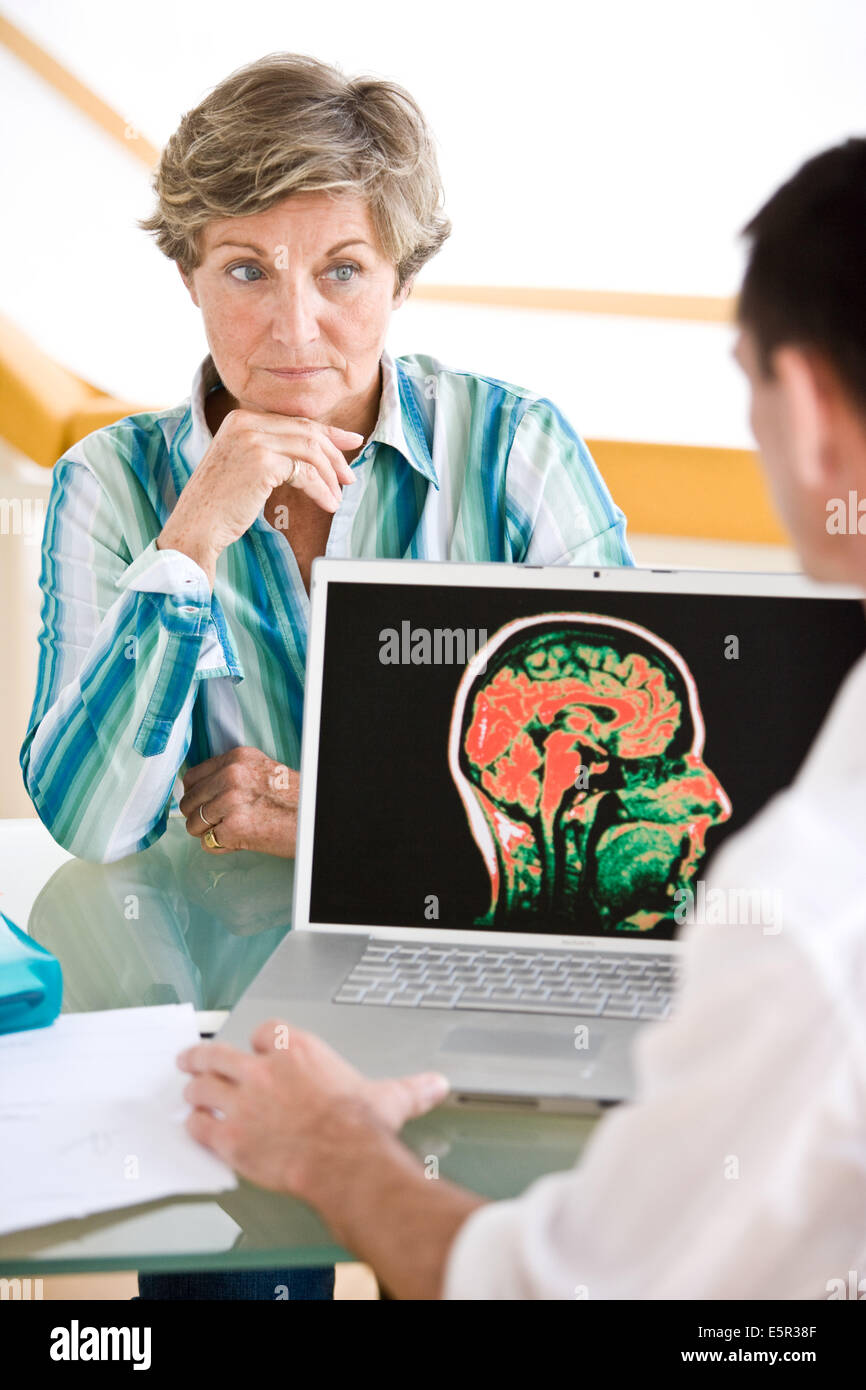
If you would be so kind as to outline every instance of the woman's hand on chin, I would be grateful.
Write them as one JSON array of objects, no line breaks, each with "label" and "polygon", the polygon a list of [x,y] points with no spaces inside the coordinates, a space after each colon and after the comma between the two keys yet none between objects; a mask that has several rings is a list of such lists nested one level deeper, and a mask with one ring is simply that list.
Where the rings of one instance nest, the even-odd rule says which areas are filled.
[{"label": "woman's hand on chin", "polygon": [[224,549],[245,534],[275,491],[287,487],[298,490],[325,513],[335,514],[340,504],[343,486],[355,484],[355,477],[341,449],[357,451],[364,442],[364,435],[303,417],[291,417],[236,408],[225,417],[207,451],[187,483],[156,542],[157,549],[172,549],[186,554],[203,567],[212,589],[217,559]]},{"label": "woman's hand on chin", "polygon": [[187,770],[184,779],[184,794],[179,807],[186,820],[188,833],[198,839],[207,853],[218,855],[241,849],[261,852],[284,858],[293,858],[295,854],[299,785],[299,774],[252,747],[237,747]]}]

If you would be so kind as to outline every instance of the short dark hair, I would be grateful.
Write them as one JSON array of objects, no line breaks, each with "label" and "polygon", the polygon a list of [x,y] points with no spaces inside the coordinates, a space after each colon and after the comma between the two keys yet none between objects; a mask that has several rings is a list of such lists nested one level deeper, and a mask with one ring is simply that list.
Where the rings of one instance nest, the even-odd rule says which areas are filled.
[{"label": "short dark hair", "polygon": [[742,231],[751,241],[748,263],[738,303],[737,320],[755,336],[762,372],[771,376],[771,353],[783,344],[818,350],[828,361],[859,408],[866,412],[866,138],[852,138],[808,160],[789,181],[778,189]]}]

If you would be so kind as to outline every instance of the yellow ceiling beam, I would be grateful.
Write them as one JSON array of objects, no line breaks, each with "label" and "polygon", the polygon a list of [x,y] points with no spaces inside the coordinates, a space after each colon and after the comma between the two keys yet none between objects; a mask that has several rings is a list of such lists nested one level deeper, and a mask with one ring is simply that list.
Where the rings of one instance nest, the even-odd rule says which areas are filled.
[{"label": "yellow ceiling beam", "polygon": [[30,37],[4,17],[0,15],[0,43],[108,135],[125,146],[129,153],[149,168],[154,168],[160,153],[136,128]]},{"label": "yellow ceiling beam", "polygon": [[147,407],[117,400],[54,361],[11,321],[0,317],[0,436],[27,457],[44,467],[51,467],[73,443],[95,429]]},{"label": "yellow ceiling beam", "polygon": [[620,291],[588,290],[558,287],[518,286],[484,286],[420,283],[413,288],[412,297],[423,300],[489,307],[591,314],[616,315],[657,319],[729,323],[733,321],[735,301],[729,298]]},{"label": "yellow ceiling beam", "polygon": [[778,519],[755,451],[741,449],[593,439],[586,442],[614,499],[625,512],[631,532],[782,545],[791,544]]}]

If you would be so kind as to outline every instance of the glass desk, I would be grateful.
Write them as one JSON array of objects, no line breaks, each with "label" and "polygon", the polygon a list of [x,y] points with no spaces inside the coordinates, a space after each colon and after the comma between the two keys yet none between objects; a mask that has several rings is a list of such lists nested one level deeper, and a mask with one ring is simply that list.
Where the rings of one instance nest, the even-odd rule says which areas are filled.
[{"label": "glass desk", "polygon": [[[290,927],[294,863],[247,852],[211,858],[175,817],[157,845],[111,866],[75,860],[58,847],[38,821],[0,821],[0,909],[60,959],[64,978],[64,1013],[191,1001],[203,1032],[211,1032],[248,987]],[[237,1189],[217,1196],[170,1198],[0,1236],[0,1275],[34,1275],[110,1269],[168,1270],[319,1265],[357,1258],[337,1246],[314,1212],[300,1201],[241,1183]],[[592,1116],[555,1116],[495,1109],[440,1109],[407,1125],[402,1138],[424,1161],[436,1156],[440,1174],[492,1199],[515,1196],[539,1175],[572,1166],[596,1121]]]}]

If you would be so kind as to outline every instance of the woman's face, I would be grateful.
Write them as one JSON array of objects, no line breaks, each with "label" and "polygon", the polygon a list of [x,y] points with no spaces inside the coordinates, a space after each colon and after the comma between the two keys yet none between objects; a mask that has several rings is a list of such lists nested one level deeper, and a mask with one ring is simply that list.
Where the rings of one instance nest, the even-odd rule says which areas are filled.
[{"label": "woman's face", "polygon": [[184,282],[202,313],[210,350],[224,385],[240,407],[302,416],[337,425],[353,418],[372,428],[376,417],[364,419],[378,403],[380,359],[392,310],[404,301],[409,286],[395,297],[395,267],[380,250],[365,202],[355,196],[305,192],[288,198],[264,213],[214,221],[202,230],[202,264]]}]

